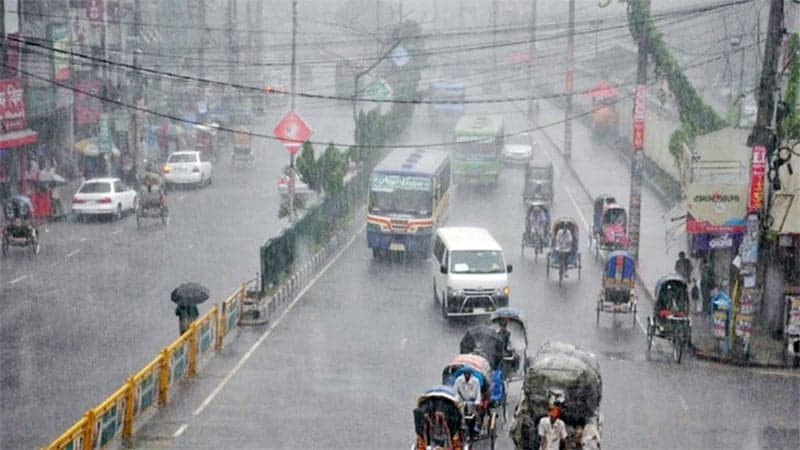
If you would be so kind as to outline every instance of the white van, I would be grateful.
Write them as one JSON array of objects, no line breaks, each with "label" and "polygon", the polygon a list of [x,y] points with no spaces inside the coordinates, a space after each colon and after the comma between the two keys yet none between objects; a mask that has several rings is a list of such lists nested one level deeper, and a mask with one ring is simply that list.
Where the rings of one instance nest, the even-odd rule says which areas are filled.
[{"label": "white van", "polygon": [[508,276],[512,271],[512,265],[506,265],[502,248],[486,229],[473,227],[442,227],[437,230],[433,245],[433,285],[434,297],[441,305],[442,314],[445,318],[465,316],[489,315],[498,308],[508,306],[510,293]]}]

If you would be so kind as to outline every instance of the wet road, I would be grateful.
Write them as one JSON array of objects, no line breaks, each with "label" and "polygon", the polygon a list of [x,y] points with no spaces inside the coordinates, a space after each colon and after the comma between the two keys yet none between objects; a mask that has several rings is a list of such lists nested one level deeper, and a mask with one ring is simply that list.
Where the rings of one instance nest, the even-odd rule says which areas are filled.
[{"label": "wet road", "polygon": [[[286,224],[278,216],[279,203],[276,182],[282,166],[288,162],[288,153],[280,143],[256,138],[253,144],[257,167],[250,169],[231,169],[227,152],[214,167],[214,184],[198,189],[182,189],[168,194],[171,221],[167,229],[156,219],[145,220],[141,229],[137,229],[135,217],[128,215],[122,221],[92,220],[87,223],[69,222],[52,223],[41,229],[42,252],[34,258],[17,248],[11,248],[8,256],[0,258],[0,405],[0,449],[32,448],[46,444],[107,396],[177,336],[177,320],[168,293],[185,280],[194,280],[209,286],[214,302],[222,299],[259,271],[258,247]],[[350,126],[330,126],[332,115],[350,113],[347,105],[318,112],[300,100],[297,106],[315,130],[315,139],[348,142],[353,134]],[[269,135],[285,109],[276,107],[258,118],[254,131]],[[201,314],[211,306],[209,302],[201,307]]]},{"label": "wet road", "polygon": [[[363,231],[281,320],[268,330],[247,330],[222,358],[213,362],[179,402],[171,405],[136,437],[141,449],[157,442],[167,448],[408,448],[413,441],[412,408],[419,393],[440,381],[442,366],[457,353],[459,340],[471,323],[447,323],[442,319],[432,297],[430,262],[375,261],[366,247]],[[494,193],[457,188],[449,224],[486,226],[501,243],[514,270],[511,276],[511,305],[522,309],[528,318],[531,350],[550,338],[579,344],[599,355],[603,381],[604,448],[790,448],[797,437],[797,402],[800,379],[783,373],[719,366],[691,360],[681,365],[672,363],[667,344],[651,363],[645,360],[645,336],[630,316],[601,317],[601,326],[595,326],[594,302],[599,291],[600,265],[587,255],[585,226],[580,239],[584,264],[580,280],[574,271],[562,288],[545,277],[544,264],[520,256],[520,238],[523,226],[522,169],[508,169]],[[559,172],[553,216],[589,217],[590,205],[557,159]],[[662,229],[645,231],[647,245],[663,245]],[[231,367],[246,354],[249,358],[233,376],[223,381]],[[524,128],[518,116],[507,116],[508,131]],[[511,448],[510,439],[502,431],[500,448]],[[652,307],[642,300],[642,316]],[[511,386],[514,399],[520,387]],[[619,173],[620,177],[626,169],[620,162]],[[267,332],[262,344],[255,342]]]}]

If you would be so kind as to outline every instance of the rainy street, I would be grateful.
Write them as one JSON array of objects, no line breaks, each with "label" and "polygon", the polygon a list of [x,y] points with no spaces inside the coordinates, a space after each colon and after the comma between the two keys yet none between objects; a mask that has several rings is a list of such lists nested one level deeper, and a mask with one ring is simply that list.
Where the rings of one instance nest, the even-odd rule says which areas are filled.
[{"label": "rainy street", "polygon": [[[510,304],[526,317],[529,358],[545,341],[568,341],[595,355],[602,375],[602,449],[800,449],[800,371],[774,365],[733,365],[689,354],[676,364],[670,341],[657,339],[651,358],[647,358],[646,319],[656,311],[650,295],[657,279],[673,271],[678,252],[692,246],[685,192],[673,173],[688,177],[671,147],[656,162],[651,142],[672,142],[673,131],[691,128],[669,77],[680,73],[732,134],[752,128],[757,102],[771,0],[455,0],[193,0],[187,3],[128,0],[47,1],[0,0],[9,48],[0,41],[0,88],[13,76],[24,81],[27,127],[39,134],[37,143],[6,148],[9,120],[5,94],[0,96],[0,196],[26,193],[24,176],[38,157],[66,175],[62,201],[69,205],[86,169],[87,150],[78,156],[76,141],[95,139],[97,158],[109,160],[106,173],[122,173],[118,145],[142,170],[148,157],[160,173],[170,150],[202,150],[195,126],[205,125],[220,135],[243,128],[252,140],[254,167],[233,167],[233,140],[221,146],[209,185],[169,189],[169,223],[128,213],[121,218],[40,220],[40,254],[13,247],[0,260],[0,450],[67,449],[70,445],[46,446],[180,336],[171,290],[190,280],[208,286],[212,298],[199,306],[201,315],[262,271],[262,257],[279,269],[284,263],[261,255],[261,245],[294,225],[282,211],[278,180],[290,158],[275,126],[295,109],[313,127],[312,142],[318,159],[330,142],[345,154],[337,164],[343,174],[372,164],[369,153],[408,147],[447,150],[453,164],[496,157],[464,153],[462,138],[432,110],[457,107],[457,116],[498,116],[505,126],[498,136],[477,135],[481,145],[531,132],[534,161],[553,163],[554,174],[552,218],[569,217],[577,223],[581,265],[559,286],[556,268],[547,276],[545,257],[520,246],[527,212],[524,202],[525,164],[506,164],[492,189],[452,184],[446,226],[485,227],[503,248],[509,274]],[[260,325],[240,324],[190,378],[160,372],[156,385],[171,383],[167,404],[150,408],[132,427],[131,449],[410,449],[415,442],[414,411],[419,395],[442,382],[442,369],[458,352],[462,337],[479,319],[447,320],[433,294],[434,258],[375,257],[367,244],[366,207],[358,204],[348,237],[325,266],[292,292],[287,307]],[[633,94],[639,88],[647,109],[645,156],[662,170],[643,183],[638,257],[638,313],[596,316],[603,265],[589,245],[595,195],[611,193],[631,217],[632,165],[620,148],[629,149],[633,126],[616,138],[595,139],[596,111],[614,110],[611,129],[634,117]],[[668,57],[658,62],[653,50],[639,79],[631,6],[644,5]],[[106,415],[85,426],[86,448],[103,448],[98,439],[123,440],[122,410],[105,429]],[[507,417],[499,420],[497,449],[514,450],[508,428],[523,381],[510,383]],[[788,204],[785,215],[798,231],[786,233],[800,258],[800,212]],[[435,211],[386,211],[384,220],[413,217],[435,223]],[[316,227],[297,231],[296,271]],[[314,166],[321,197],[329,195],[325,179],[333,164]],[[710,211],[732,211],[718,191],[709,192]],[[689,311],[693,329],[710,333],[712,321]],[[600,80],[615,91],[609,98],[595,98],[590,87]],[[674,198],[652,187],[665,179],[678,187]],[[684,207],[678,235],[669,235],[676,207]],[[770,278],[788,284],[797,262]],[[751,183],[750,153],[737,174]],[[687,141],[682,161],[702,159]],[[460,88],[443,95],[436,100],[436,85]],[[571,158],[564,157],[566,134],[571,136]],[[101,134],[108,132],[108,149],[100,150]],[[569,27],[569,3],[578,5]],[[784,192],[800,189],[784,179]],[[465,450],[490,449],[486,441]],[[65,20],[65,39],[55,37]],[[567,94],[574,108],[565,112]]]},{"label": "rainy street", "polygon": [[[446,323],[432,297],[430,261],[375,261],[367,247],[363,231],[274,328],[260,345],[253,345],[265,332],[247,329],[233,350],[220,361],[214,361],[188,390],[192,393],[171,406],[138,436],[140,449],[156,441],[168,448],[373,448],[409,448],[413,441],[412,409],[417,395],[441,380],[441,369],[457,352],[462,334],[476,321]],[[604,447],[609,448],[788,448],[796,437],[796,395],[800,390],[800,378],[776,372],[734,368],[692,360],[680,365],[672,363],[668,342],[650,363],[645,360],[646,338],[640,325],[633,326],[631,316],[601,317],[600,327],[595,325],[594,303],[599,292],[600,266],[587,252],[585,235],[580,238],[584,266],[579,279],[573,271],[560,290],[555,279],[546,280],[543,262],[520,256],[520,237],[523,229],[522,170],[507,167],[502,182],[493,193],[457,188],[448,225],[486,226],[501,244],[514,271],[511,275],[511,305],[521,309],[528,319],[530,352],[547,340],[564,340],[578,344],[598,355],[603,376]],[[559,160],[545,144],[543,154],[554,159],[559,170],[554,216],[590,217],[591,207]],[[645,230],[644,246],[663,246],[663,237],[655,231]],[[247,352],[249,358],[228,381],[225,377]],[[526,125],[507,115],[509,130],[523,129]],[[641,300],[640,320],[653,308],[647,300]],[[498,448],[514,448],[503,430]],[[542,109],[542,119],[561,111]],[[521,384],[517,383],[511,387],[513,401]],[[625,164],[617,162],[620,177],[625,173]]]}]

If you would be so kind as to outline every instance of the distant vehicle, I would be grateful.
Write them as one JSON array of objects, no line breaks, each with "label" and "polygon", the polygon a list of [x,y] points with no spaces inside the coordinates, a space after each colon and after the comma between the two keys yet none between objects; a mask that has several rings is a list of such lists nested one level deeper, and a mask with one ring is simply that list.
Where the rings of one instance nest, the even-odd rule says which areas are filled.
[{"label": "distant vehicle", "polygon": [[115,219],[121,219],[124,212],[129,211],[135,211],[137,200],[137,194],[135,190],[127,186],[118,178],[92,178],[83,182],[72,199],[72,213],[76,219],[81,219],[86,216],[108,215]]},{"label": "distant vehicle", "polygon": [[533,156],[534,148],[533,137],[528,133],[521,133],[507,138],[503,150],[503,155],[504,163],[508,165],[525,165]]},{"label": "distant vehicle", "polygon": [[367,224],[367,242],[375,257],[392,251],[415,253],[427,256],[430,252],[432,236],[436,230],[447,218],[449,206],[449,193],[451,173],[449,152],[420,149],[396,149],[384,158],[373,170],[370,185]]},{"label": "distant vehicle", "polygon": [[456,145],[454,157],[454,179],[456,183],[495,185],[503,168],[504,124],[501,116],[463,116],[456,125],[455,134]]},{"label": "distant vehicle", "polygon": [[465,85],[461,83],[443,82],[431,84],[429,98],[433,103],[428,103],[429,124],[432,128],[440,130],[444,133],[449,133],[463,114],[465,110]]},{"label": "distant vehicle", "polygon": [[489,316],[499,308],[508,306],[510,294],[509,275],[512,271],[512,266],[506,264],[502,247],[486,229],[473,227],[442,227],[437,232],[434,240],[433,251],[434,260],[432,265],[434,300],[439,302],[444,319],[468,316]]},{"label": "distant vehicle", "polygon": [[167,186],[180,184],[183,185],[191,184],[199,186],[205,184],[211,184],[212,180],[212,163],[202,158],[201,152],[197,151],[178,151],[170,154],[162,169]]},{"label": "distant vehicle", "polygon": [[294,178],[294,188],[295,198],[299,197],[305,200],[315,194],[313,190],[302,178],[297,170],[290,171],[288,165],[283,168],[282,174],[278,179],[278,191],[283,201],[288,200],[290,184]]}]

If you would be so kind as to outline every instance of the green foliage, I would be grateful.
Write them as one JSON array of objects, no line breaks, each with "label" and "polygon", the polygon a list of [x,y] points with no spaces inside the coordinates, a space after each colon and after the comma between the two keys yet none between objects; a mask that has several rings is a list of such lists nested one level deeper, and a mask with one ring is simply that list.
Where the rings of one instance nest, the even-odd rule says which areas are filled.
[{"label": "green foliage", "polygon": [[329,195],[334,195],[341,191],[343,187],[343,183],[345,172],[345,159],[341,152],[335,147],[333,143],[330,143],[319,160],[318,168],[320,172],[320,180],[323,190]]},{"label": "green foliage", "polygon": [[800,93],[800,35],[793,33],[789,37],[788,55],[794,55],[788,68],[789,78],[785,97],[785,101],[789,109],[788,113],[779,125],[779,136],[783,139],[800,139],[800,115],[797,111],[797,107]]},{"label": "green foliage", "polygon": [[320,187],[318,170],[317,169],[317,163],[313,146],[310,142],[306,141],[302,146],[300,155],[296,161],[295,166],[301,177],[309,186],[312,189],[319,192]]},{"label": "green foliage", "polygon": [[646,38],[648,43],[648,52],[656,67],[657,72],[664,77],[676,101],[682,126],[670,136],[669,149],[675,159],[676,166],[680,168],[680,157],[683,147],[683,143],[690,145],[697,135],[709,133],[724,128],[727,124],[712,108],[705,104],[684,73],[677,60],[668,49],[660,33],[651,19],[649,1],[628,1],[628,21],[631,34],[636,43]]}]

